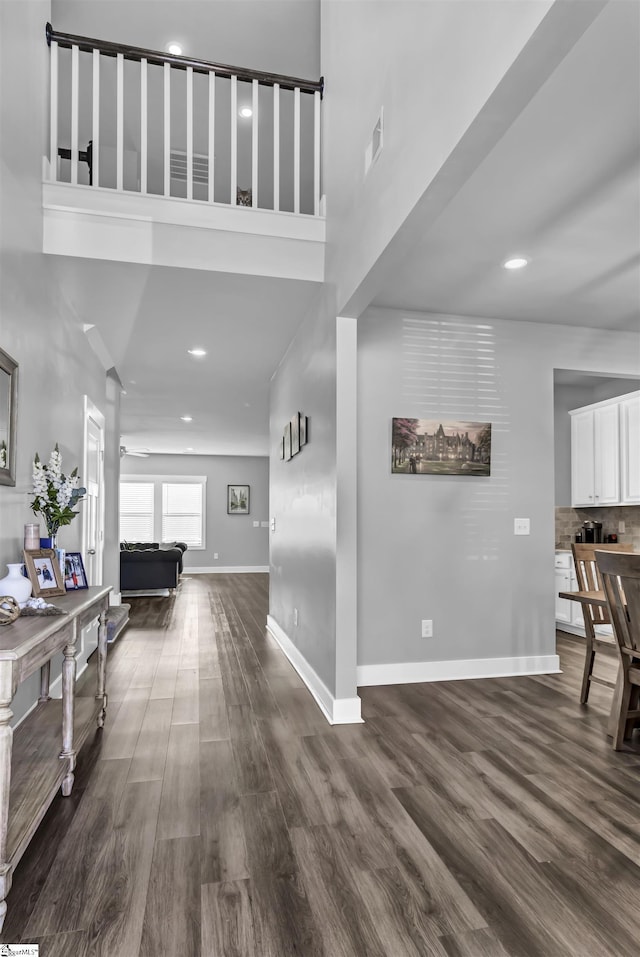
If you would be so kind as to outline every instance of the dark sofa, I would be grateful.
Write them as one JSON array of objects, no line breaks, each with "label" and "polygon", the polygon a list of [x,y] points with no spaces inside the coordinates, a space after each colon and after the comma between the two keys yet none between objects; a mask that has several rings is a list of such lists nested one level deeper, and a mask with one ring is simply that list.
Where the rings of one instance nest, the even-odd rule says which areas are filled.
[{"label": "dark sofa", "polygon": [[183,566],[183,555],[187,548],[186,543],[178,543],[160,546],[159,543],[123,542],[120,547],[120,591],[152,590],[159,589],[176,589]]}]

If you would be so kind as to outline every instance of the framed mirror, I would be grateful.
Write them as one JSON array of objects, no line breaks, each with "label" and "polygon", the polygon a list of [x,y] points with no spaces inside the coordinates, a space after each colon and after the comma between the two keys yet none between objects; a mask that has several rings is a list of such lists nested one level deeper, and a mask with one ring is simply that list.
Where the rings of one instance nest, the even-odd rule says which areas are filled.
[{"label": "framed mirror", "polygon": [[15,464],[16,460],[17,388],[18,384],[18,363],[0,348],[0,484],[15,486],[16,476]]}]

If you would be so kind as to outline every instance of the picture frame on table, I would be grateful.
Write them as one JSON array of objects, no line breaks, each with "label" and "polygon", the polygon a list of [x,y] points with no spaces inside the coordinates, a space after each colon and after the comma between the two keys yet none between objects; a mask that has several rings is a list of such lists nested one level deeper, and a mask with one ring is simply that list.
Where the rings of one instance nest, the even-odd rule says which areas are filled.
[{"label": "picture frame on table", "polygon": [[250,485],[227,485],[227,513],[235,515],[248,515],[250,506]]},{"label": "picture frame on table", "polygon": [[23,552],[26,571],[32,587],[34,597],[41,597],[46,600],[50,597],[62,595],[66,593],[58,558],[54,549],[37,549]]},{"label": "picture frame on table", "polygon": [[66,591],[74,591],[89,588],[81,552],[67,552],[65,556],[65,561],[64,584]]}]

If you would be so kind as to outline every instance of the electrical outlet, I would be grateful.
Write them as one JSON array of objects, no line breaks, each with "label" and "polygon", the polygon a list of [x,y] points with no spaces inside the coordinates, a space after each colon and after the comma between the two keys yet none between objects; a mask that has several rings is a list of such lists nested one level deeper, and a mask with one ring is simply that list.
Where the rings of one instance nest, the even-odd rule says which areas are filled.
[{"label": "electrical outlet", "polygon": [[254,520],[253,522],[253,526],[254,528],[258,528],[260,526],[260,522]]},{"label": "electrical outlet", "polygon": [[429,638],[433,637],[433,620],[422,620],[422,627],[421,638]]},{"label": "electrical outlet", "polygon": [[219,554],[216,552],[214,552],[214,560],[217,560],[219,558]]},{"label": "electrical outlet", "polygon": [[298,626],[299,620],[298,609],[294,607],[294,626]]},{"label": "electrical outlet", "polygon": [[514,535],[530,535],[530,519],[526,518],[514,518]]},{"label": "electrical outlet", "polygon": [[626,524],[624,520],[620,520],[618,523],[618,532],[622,534],[624,534],[626,530]]}]

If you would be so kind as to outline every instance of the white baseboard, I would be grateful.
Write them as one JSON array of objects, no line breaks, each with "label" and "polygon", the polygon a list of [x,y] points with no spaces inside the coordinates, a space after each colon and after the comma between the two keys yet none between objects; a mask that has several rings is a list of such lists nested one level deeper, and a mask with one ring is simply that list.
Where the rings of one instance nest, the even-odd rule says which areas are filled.
[{"label": "white baseboard", "polygon": [[120,596],[126,598],[129,597],[168,597],[171,591],[167,588],[160,588],[156,589],[123,590]]},{"label": "white baseboard", "polygon": [[269,573],[269,566],[198,566],[194,567],[184,567],[182,575],[212,574],[225,574],[236,573],[240,574],[253,573]]},{"label": "white baseboard", "polygon": [[282,629],[273,617],[267,616],[267,628],[310,691],[330,725],[339,724],[364,723],[361,717],[361,701],[357,695],[351,698],[335,698],[315,671]]},{"label": "white baseboard", "polygon": [[439,681],[561,673],[558,655],[532,656],[442,661],[390,663],[357,666],[357,683],[359,687],[366,686],[430,682]]}]

